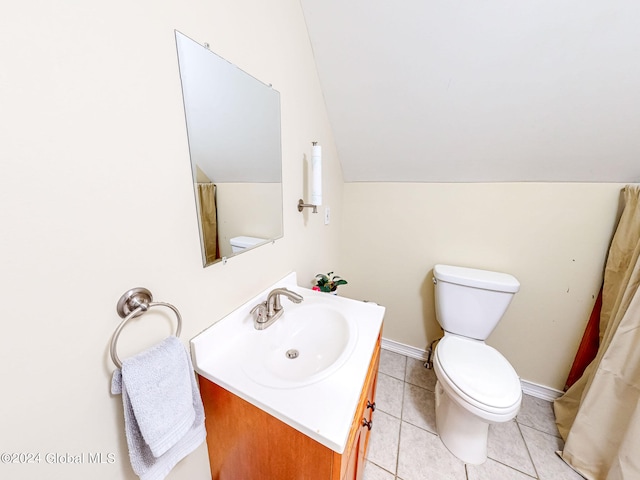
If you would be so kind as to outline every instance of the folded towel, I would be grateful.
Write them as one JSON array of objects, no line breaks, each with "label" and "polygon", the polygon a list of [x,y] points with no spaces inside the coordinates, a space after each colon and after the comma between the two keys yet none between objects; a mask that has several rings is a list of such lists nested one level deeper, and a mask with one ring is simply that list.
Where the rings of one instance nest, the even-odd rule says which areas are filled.
[{"label": "folded towel", "polygon": [[125,430],[131,463],[134,471],[142,480],[159,480],[164,478],[179,461],[198,447],[205,440],[204,413],[190,358],[185,349],[177,338],[172,336],[156,346],[123,361],[122,368],[114,371],[111,391],[115,394],[122,393],[125,422]]}]

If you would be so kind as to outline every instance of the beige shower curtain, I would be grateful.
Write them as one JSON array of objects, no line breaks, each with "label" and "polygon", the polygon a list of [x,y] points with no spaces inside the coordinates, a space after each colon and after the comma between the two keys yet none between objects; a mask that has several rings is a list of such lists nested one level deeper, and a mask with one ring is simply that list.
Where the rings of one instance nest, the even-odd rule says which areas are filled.
[{"label": "beige shower curtain", "polygon": [[589,480],[625,480],[640,479],[640,294],[638,288],[640,281],[640,186],[626,186],[623,192],[624,209],[610,248],[605,268],[603,292],[603,302],[600,320],[600,346],[596,357],[581,377],[562,397],[555,401],[554,406],[559,431],[565,441],[565,446],[561,456],[570,465]]},{"label": "beige shower curtain", "polygon": [[200,217],[202,241],[206,265],[210,264],[218,258],[217,244],[218,240],[217,214],[216,197],[216,185],[212,183],[197,183]]}]

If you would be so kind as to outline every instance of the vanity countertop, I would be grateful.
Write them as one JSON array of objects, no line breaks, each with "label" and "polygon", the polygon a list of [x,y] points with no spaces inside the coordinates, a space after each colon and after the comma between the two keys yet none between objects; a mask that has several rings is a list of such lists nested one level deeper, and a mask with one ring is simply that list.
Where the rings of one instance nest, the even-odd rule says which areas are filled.
[{"label": "vanity countertop", "polygon": [[[315,291],[297,286],[294,272],[264,291],[192,339],[190,343],[194,367],[197,373],[233,393],[336,452],[343,453],[377,339],[381,329],[385,308],[374,303],[363,302]],[[352,336],[348,349],[348,353],[340,362],[340,367],[325,376],[319,376],[311,383],[271,386],[263,384],[247,373],[247,358],[255,358],[255,352],[248,351],[251,345],[260,340],[260,335],[276,325],[281,319],[263,331],[256,330],[250,310],[257,304],[264,301],[271,289],[285,287],[303,296],[304,300],[301,305],[317,304],[328,305],[350,319]],[[298,306],[283,298],[284,315]]]}]

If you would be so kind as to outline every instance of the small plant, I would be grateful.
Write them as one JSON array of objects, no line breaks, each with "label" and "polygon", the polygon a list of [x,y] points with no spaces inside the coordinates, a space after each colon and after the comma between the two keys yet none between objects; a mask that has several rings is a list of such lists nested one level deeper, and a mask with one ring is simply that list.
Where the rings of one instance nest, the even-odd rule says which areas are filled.
[{"label": "small plant", "polygon": [[336,291],[338,286],[347,284],[348,282],[340,277],[334,274],[334,272],[330,272],[327,274],[317,274],[315,277],[315,285],[313,288],[313,290],[325,292],[332,292]]}]

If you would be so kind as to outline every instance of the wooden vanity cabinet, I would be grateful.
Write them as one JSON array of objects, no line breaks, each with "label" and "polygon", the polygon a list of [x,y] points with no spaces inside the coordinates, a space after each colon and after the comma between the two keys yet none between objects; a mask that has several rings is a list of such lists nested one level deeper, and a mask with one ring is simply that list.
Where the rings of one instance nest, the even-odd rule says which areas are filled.
[{"label": "wooden vanity cabinet", "polygon": [[335,460],[341,464],[340,476],[331,476],[331,480],[348,480],[361,479],[364,471],[364,460],[373,424],[373,413],[375,409],[375,395],[380,354],[380,337],[378,337],[363,389],[360,397],[357,410],[353,420],[350,433],[345,452],[341,455],[334,452],[335,457],[341,457]]},{"label": "wooden vanity cabinet", "polygon": [[355,480],[363,478],[364,458],[368,445],[373,417],[375,391],[380,353],[380,337],[378,337],[356,412],[352,424],[346,448],[341,455],[262,410],[203,377],[199,376],[200,390],[204,405],[208,452],[213,480]]}]

